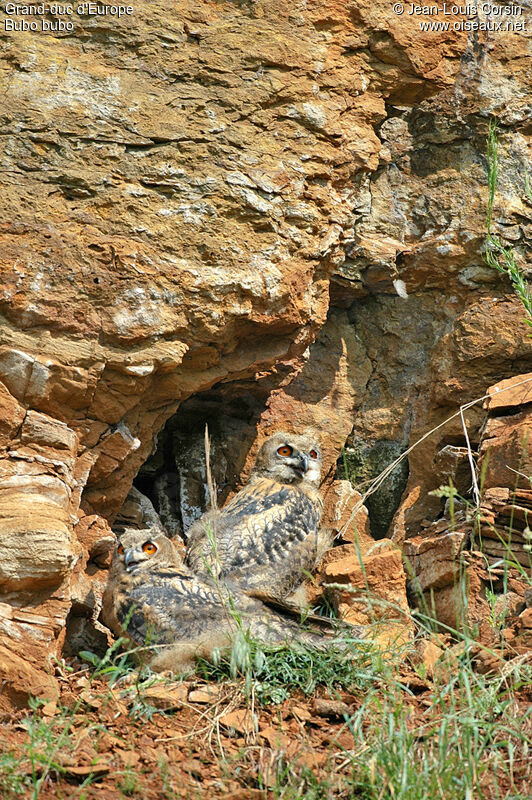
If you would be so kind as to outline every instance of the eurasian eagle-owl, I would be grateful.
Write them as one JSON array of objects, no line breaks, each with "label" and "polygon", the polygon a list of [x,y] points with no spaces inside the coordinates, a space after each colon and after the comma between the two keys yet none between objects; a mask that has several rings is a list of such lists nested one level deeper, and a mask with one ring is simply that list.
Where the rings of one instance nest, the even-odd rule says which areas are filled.
[{"label": "eurasian eagle-owl", "polygon": [[[108,584],[104,596],[102,618],[116,635],[125,635],[138,647],[141,661],[150,661],[152,669],[179,672],[191,669],[196,657],[210,658],[216,648],[228,648],[238,630],[248,631],[253,639],[270,644],[286,644],[297,641],[320,648],[330,646],[331,621],[312,617],[311,621],[316,631],[322,628],[325,633],[304,631],[294,617],[299,616],[296,608],[277,602],[273,608],[231,584],[197,577],[182,562],[177,550],[169,539],[154,528],[142,530],[125,529],[113,557]],[[349,628],[357,636],[362,630]]]},{"label": "eurasian eagle-owl", "polygon": [[186,562],[196,574],[232,581],[245,590],[257,590],[279,598],[284,598],[304,581],[305,573],[313,569],[322,554],[331,544],[328,533],[320,529],[322,503],[319,493],[321,466],[321,448],[315,437],[279,432],[268,438],[261,447],[248,483],[230,501],[223,509],[207,512],[189,529]]}]

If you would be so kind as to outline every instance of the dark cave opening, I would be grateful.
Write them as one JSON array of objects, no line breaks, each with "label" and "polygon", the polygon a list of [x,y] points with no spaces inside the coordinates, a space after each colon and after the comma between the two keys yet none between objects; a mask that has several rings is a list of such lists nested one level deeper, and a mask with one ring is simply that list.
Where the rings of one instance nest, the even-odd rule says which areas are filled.
[{"label": "dark cave opening", "polygon": [[229,493],[237,485],[249,451],[256,438],[258,424],[269,393],[259,382],[252,383],[246,382],[221,383],[206,392],[197,394],[184,402],[158,435],[155,450],[140,469],[133,483],[134,487],[149,498],[170,535],[186,539],[187,528],[208,508],[209,500],[206,479],[205,428],[208,427],[211,450],[210,466],[216,486],[218,504],[223,504]]}]

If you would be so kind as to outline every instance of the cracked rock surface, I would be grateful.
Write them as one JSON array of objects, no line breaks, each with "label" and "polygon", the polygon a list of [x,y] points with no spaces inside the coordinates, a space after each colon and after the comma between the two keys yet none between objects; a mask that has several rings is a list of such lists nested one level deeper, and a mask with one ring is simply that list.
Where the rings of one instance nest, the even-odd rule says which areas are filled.
[{"label": "cracked rock surface", "polygon": [[[0,702],[20,700],[22,662],[29,675],[64,646],[66,620],[74,603],[88,619],[95,612],[99,586],[114,519],[167,421],[185,408],[202,423],[222,404],[217,442],[225,442],[223,491],[228,495],[244,477],[260,441],[274,429],[316,427],[324,438],[327,490],[336,478],[352,477],[335,468],[342,449],[363,454],[362,473],[368,478],[383,449],[395,455],[495,382],[532,370],[532,349],[522,309],[507,282],[486,266],[483,252],[487,196],[486,139],[489,118],[500,120],[499,182],[494,207],[494,229],[526,272],[531,219],[526,183],[530,136],[530,39],[528,33],[420,33],[417,18],[392,15],[388,2],[198,2],[151,0],[120,20],[77,16],[69,35],[4,31],[5,9],[0,9],[0,183],[0,640],[20,662],[3,670],[20,676]],[[458,418],[417,448],[379,519],[396,542],[419,534],[422,521],[439,515],[441,501],[427,494],[463,466],[463,431]],[[485,411],[477,405],[466,414],[472,444],[478,447]],[[43,693],[49,684],[28,678],[28,691]]]}]

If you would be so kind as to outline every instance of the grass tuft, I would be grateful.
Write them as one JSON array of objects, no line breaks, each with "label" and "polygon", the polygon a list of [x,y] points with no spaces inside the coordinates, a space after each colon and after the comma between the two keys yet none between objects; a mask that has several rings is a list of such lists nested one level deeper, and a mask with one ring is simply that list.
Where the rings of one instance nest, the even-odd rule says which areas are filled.
[{"label": "grass tuft", "polygon": [[[513,248],[503,244],[500,238],[493,233],[493,211],[498,179],[499,156],[497,131],[498,127],[497,120],[491,120],[489,127],[487,145],[488,177],[488,203],[486,221],[487,234],[486,243],[486,260],[489,265],[508,277],[514,290],[521,301],[526,313],[525,322],[532,328],[532,298],[529,285],[522,271],[516,261]],[[527,198],[532,201],[532,194],[527,176],[525,188]]]},{"label": "grass tuft", "polygon": [[203,660],[199,661],[197,670],[205,679],[218,682],[238,678],[244,681],[247,694],[253,693],[261,705],[282,703],[298,690],[309,697],[319,686],[326,687],[331,694],[340,689],[361,689],[376,680],[378,672],[385,669],[384,663],[373,645],[358,641],[339,641],[323,651],[299,643],[295,646],[267,646],[253,641],[246,634],[236,636],[231,654],[221,655],[212,663]]}]

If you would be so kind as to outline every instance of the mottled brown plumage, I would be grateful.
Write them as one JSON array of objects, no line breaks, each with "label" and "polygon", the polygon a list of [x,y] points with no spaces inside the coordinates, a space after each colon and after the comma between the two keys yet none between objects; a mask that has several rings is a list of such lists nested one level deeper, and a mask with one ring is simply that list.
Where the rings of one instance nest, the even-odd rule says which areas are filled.
[{"label": "mottled brown plumage", "polygon": [[[143,660],[151,660],[151,667],[156,670],[172,669],[175,673],[190,669],[198,656],[209,658],[215,648],[227,648],[238,630],[249,631],[252,638],[264,643],[279,644],[298,641],[321,648],[329,645],[332,628],[328,620],[312,617],[315,632],[304,631],[294,617],[296,610],[277,601],[275,610],[268,607],[267,603],[246,594],[234,586],[198,578],[181,561],[171,541],[154,529],[150,531],[126,530],[114,555],[108,585],[104,596],[103,619],[117,635],[127,635],[134,644],[145,647]],[[143,551],[152,547],[158,548],[151,555]]]},{"label": "mottled brown plumage", "polygon": [[250,592],[255,590],[264,591],[278,598],[284,598],[302,582],[306,573],[314,568],[320,556],[331,544],[328,535],[320,529],[322,503],[319,493],[321,461],[319,444],[312,437],[278,433],[266,440],[260,450],[248,484],[234,496],[222,510],[208,512],[190,528],[186,561],[196,575],[213,576],[230,581]]}]

